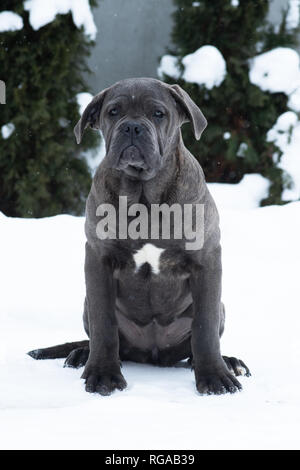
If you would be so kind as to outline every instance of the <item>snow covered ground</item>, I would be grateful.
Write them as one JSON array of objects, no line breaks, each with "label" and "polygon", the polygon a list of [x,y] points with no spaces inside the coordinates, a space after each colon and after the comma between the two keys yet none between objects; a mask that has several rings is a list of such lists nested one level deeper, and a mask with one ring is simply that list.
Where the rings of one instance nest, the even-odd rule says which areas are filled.
[{"label": "snow covered ground", "polygon": [[252,175],[252,186],[247,178],[239,185],[209,185],[219,207],[221,217],[224,273],[223,296],[227,310],[227,326],[222,342],[223,354],[240,356],[249,366],[253,374],[251,378],[241,378],[244,391],[234,395],[202,397],[196,393],[192,371],[184,367],[163,368],[124,362],[123,371],[128,383],[128,389],[106,398],[86,393],[80,376],[83,370],[63,369],[63,360],[35,361],[25,354],[32,349],[85,338],[81,322],[84,287],[83,271],[84,249],[83,219],[64,215],[37,220],[12,219],[0,214],[0,274],[1,296],[0,305],[1,321],[0,344],[0,448],[5,449],[275,449],[300,448],[300,356],[299,331],[300,201],[281,207],[256,208],[257,201],[266,189],[263,181]]}]

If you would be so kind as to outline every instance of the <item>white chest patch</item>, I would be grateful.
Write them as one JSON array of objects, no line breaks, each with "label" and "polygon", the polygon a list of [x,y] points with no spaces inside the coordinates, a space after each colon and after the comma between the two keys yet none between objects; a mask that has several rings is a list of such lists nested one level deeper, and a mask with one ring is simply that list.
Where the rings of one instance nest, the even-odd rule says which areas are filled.
[{"label": "white chest patch", "polygon": [[158,274],[160,271],[159,266],[160,256],[165,250],[157,247],[153,244],[147,243],[138,251],[133,255],[134,260],[136,264],[136,271],[138,271],[141,266],[145,263],[149,263],[152,269],[153,273]]}]

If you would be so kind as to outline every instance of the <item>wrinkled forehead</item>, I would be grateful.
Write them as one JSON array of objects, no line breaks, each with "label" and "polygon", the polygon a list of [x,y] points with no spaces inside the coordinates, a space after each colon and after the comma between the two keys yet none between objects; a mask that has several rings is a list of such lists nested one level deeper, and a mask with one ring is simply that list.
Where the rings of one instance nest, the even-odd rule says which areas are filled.
[{"label": "wrinkled forehead", "polygon": [[127,108],[142,109],[150,102],[167,106],[172,105],[173,100],[167,88],[157,80],[153,79],[129,79],[117,83],[110,89],[105,98],[104,102],[104,106],[107,106],[115,104],[124,104]]}]

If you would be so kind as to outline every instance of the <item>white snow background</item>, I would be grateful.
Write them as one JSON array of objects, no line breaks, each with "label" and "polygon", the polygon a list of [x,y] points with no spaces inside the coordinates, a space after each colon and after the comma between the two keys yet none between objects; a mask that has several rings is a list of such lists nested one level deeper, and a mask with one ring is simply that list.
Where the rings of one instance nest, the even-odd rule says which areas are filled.
[{"label": "white snow background", "polygon": [[0,392],[0,447],[4,449],[276,449],[299,448],[300,424],[299,268],[300,264],[300,202],[257,209],[258,201],[266,194],[267,184],[260,175],[248,175],[237,185],[214,184],[209,186],[220,210],[223,254],[223,297],[227,312],[226,328],[222,343],[222,353],[242,358],[251,367],[252,377],[240,379],[244,389],[238,394],[219,396],[200,396],[196,391],[192,371],[182,367],[165,368],[129,363],[123,363],[123,372],[128,383],[128,390],[105,397],[86,393],[81,378],[82,370],[63,369],[63,360],[35,361],[25,353],[32,349],[85,338],[81,321],[84,296],[83,262],[85,237],[83,229],[84,219],[65,215],[41,219],[13,219],[0,214],[0,270],[1,300],[0,365],[1,369]]}]

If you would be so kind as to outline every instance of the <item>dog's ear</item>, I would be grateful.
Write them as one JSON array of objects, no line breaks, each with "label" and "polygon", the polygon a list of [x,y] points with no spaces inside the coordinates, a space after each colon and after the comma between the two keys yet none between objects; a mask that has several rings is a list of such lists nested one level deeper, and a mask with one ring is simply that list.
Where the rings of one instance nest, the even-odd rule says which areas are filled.
[{"label": "dog's ear", "polygon": [[74,128],[74,133],[76,137],[77,145],[81,142],[84,131],[88,126],[95,130],[99,129],[99,118],[103,102],[106,94],[109,88],[106,88],[95,96],[85,109],[80,119]]},{"label": "dog's ear", "polygon": [[173,97],[180,107],[184,114],[184,118],[183,122],[190,121],[192,125],[194,136],[198,141],[207,125],[207,121],[200,109],[190,97],[179,85],[175,84],[176,85],[168,85],[169,89]]}]

